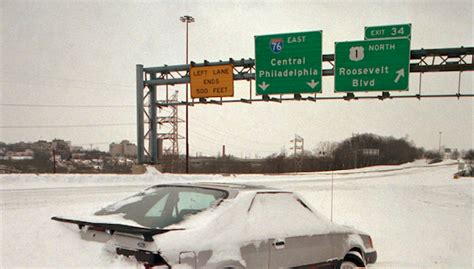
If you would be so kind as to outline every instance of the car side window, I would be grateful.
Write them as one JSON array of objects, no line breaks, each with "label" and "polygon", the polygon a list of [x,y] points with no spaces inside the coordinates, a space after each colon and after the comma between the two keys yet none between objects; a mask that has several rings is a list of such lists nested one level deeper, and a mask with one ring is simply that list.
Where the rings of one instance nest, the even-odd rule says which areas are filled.
[{"label": "car side window", "polygon": [[123,218],[134,221],[139,224],[148,227],[158,227],[162,228],[170,225],[179,223],[187,216],[199,213],[205,209],[214,206],[217,202],[227,198],[228,194],[226,191],[216,189],[187,186],[157,186],[152,187],[141,193],[118,202],[96,212],[95,215],[108,215],[123,214]]},{"label": "car side window", "polygon": [[217,199],[211,194],[200,193],[194,192],[179,192],[179,199],[177,205],[178,215],[182,216],[184,215],[196,213],[212,206],[213,202]]},{"label": "car side window", "polygon": [[161,217],[167,200],[168,200],[169,194],[167,194],[164,196],[154,205],[145,213],[145,217]]},{"label": "car side window", "polygon": [[194,192],[179,192],[178,210],[187,209],[197,209],[201,210],[210,207],[212,204],[216,199],[213,195],[209,194],[200,193]]}]

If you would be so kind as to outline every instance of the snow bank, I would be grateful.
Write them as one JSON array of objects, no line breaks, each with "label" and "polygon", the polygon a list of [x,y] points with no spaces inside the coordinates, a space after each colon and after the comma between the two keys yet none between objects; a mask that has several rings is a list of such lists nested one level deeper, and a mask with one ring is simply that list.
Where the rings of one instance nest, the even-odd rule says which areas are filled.
[{"label": "snow bank", "polygon": [[40,189],[49,188],[64,188],[106,186],[149,186],[166,183],[201,181],[221,181],[223,177],[219,175],[187,175],[161,174],[153,168],[149,168],[146,173],[139,175],[113,174],[6,174],[0,175],[0,190]]},{"label": "snow bank", "polygon": [[146,169],[145,175],[154,176],[160,175],[163,174],[154,167],[155,166],[148,165],[145,167]]},{"label": "snow bank", "polygon": [[454,161],[446,161],[434,164],[427,164],[425,160],[419,160],[417,161],[397,166],[376,166],[349,170],[302,173],[266,175],[252,174],[237,175],[234,177],[227,177],[217,174],[211,175],[163,174],[158,171],[152,166],[147,166],[145,174],[137,175],[109,174],[6,174],[0,175],[0,190],[38,189],[51,188],[61,188],[103,186],[149,186],[159,184],[191,182],[225,182],[263,184],[275,182],[285,182],[289,180],[302,181],[319,181],[330,180],[333,175],[339,176],[338,178],[347,180],[369,178],[377,178],[381,176],[397,175],[401,172],[410,173],[435,167],[454,166],[458,163]]},{"label": "snow bank", "polygon": [[[185,176],[181,175],[173,176],[162,174],[158,176],[136,175],[0,175],[0,268],[144,268],[131,259],[112,255],[104,250],[103,244],[81,240],[76,225],[61,224],[50,220],[51,216],[84,214],[94,212],[104,206],[139,192],[147,186],[165,182],[205,181],[244,182],[291,190],[300,193],[310,205],[329,217],[331,210],[331,173],[314,173],[310,175],[249,175],[232,178],[213,175]],[[444,268],[473,269],[473,180],[467,179],[453,180],[452,176],[457,170],[457,166],[449,163],[430,165],[419,163],[393,171],[378,171],[354,174],[334,174],[334,220],[339,223],[356,227],[370,234],[379,255],[377,263],[370,266],[371,269],[384,268],[394,269],[415,268]],[[235,256],[230,249],[222,255]],[[215,232],[211,237],[218,236]]]}]

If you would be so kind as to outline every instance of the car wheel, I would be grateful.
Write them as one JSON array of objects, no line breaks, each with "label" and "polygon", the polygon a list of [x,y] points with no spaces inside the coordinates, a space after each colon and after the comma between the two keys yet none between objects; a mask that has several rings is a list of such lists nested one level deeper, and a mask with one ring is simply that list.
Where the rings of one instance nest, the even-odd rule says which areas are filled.
[{"label": "car wheel", "polygon": [[356,251],[351,251],[347,253],[339,267],[339,269],[349,269],[362,268],[366,268],[366,264],[364,259],[360,253]]}]

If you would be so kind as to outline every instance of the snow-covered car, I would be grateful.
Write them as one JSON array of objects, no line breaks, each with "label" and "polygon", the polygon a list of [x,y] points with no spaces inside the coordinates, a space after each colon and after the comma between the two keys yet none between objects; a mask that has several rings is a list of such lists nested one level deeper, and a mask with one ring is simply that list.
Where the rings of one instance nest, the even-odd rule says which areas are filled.
[{"label": "snow-covered car", "polygon": [[296,269],[311,268],[337,268],[346,269],[363,267],[376,261],[377,255],[369,235],[348,227],[335,224],[317,212],[297,194],[287,191],[247,185],[201,183],[197,184],[181,184],[153,186],[138,194],[106,207],[90,216],[78,217],[52,217],[55,221],[77,224],[83,239],[105,243],[106,249],[118,254],[134,258],[144,264],[146,268],[242,268],[269,269],[292,268]]}]

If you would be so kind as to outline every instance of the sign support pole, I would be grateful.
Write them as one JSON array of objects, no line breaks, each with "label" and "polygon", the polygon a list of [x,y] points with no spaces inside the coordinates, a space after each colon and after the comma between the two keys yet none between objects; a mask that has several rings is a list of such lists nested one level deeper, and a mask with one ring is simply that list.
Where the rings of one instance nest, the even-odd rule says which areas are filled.
[{"label": "sign support pole", "polygon": [[[156,103],[157,97],[157,91],[156,86],[149,86],[150,92],[150,105],[149,110],[150,118],[150,128],[151,132],[149,138],[149,151],[151,155],[151,163],[156,165],[158,157],[157,140],[157,107]],[[152,74],[150,75],[152,79],[156,78],[156,74]]]},{"label": "sign support pole", "polygon": [[[186,106],[185,104],[186,110],[185,115],[186,129],[186,133],[185,137],[186,143],[186,158],[185,171],[187,175],[189,172],[189,121],[188,113],[189,107],[189,79],[186,82],[186,96],[185,101],[186,99]],[[189,62],[188,57],[188,24],[192,22],[194,22],[194,18],[191,16],[186,15],[186,16],[181,17],[180,20],[186,24],[186,62],[188,74],[188,79],[190,74]]]},{"label": "sign support pole", "polygon": [[140,164],[144,163],[144,117],[143,113],[144,105],[143,96],[144,82],[143,69],[143,65],[136,65],[136,91],[137,97],[136,95],[137,101],[136,99],[137,113],[137,159]]},{"label": "sign support pole", "polygon": [[[186,143],[186,166],[185,171],[187,175],[189,172],[189,105],[188,101],[189,95],[189,83],[186,83],[186,109],[185,114],[186,130],[186,139],[185,137]],[[188,57],[188,20],[186,20],[186,62],[187,66],[189,64]]]}]

